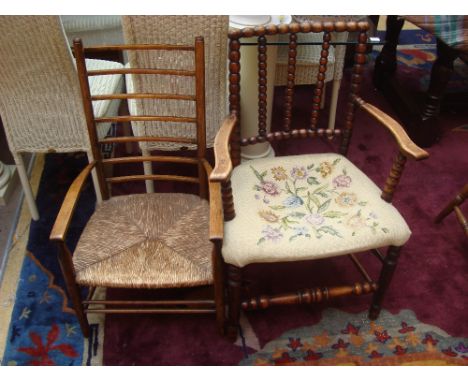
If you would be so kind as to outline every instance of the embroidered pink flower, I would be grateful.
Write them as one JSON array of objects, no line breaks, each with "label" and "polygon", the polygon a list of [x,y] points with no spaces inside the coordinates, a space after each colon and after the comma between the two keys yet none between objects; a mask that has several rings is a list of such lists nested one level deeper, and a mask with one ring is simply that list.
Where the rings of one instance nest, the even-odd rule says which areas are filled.
[{"label": "embroidered pink flower", "polygon": [[308,223],[314,226],[318,226],[322,224],[323,224],[324,220],[325,220],[323,216],[319,214],[310,214],[306,216],[305,219]]},{"label": "embroidered pink flower", "polygon": [[343,174],[338,176],[333,179],[333,183],[334,187],[341,188],[346,187],[350,187],[350,186],[352,179],[348,176]]},{"label": "embroidered pink flower", "polygon": [[261,184],[261,189],[267,194],[273,196],[279,195],[280,192],[279,191],[277,185],[273,182],[270,181],[266,181]]},{"label": "embroidered pink flower", "polygon": [[270,240],[274,242],[278,242],[283,236],[279,228],[274,228],[270,226],[265,226],[262,232],[264,238]]},{"label": "embroidered pink flower", "polygon": [[307,175],[307,171],[306,171],[305,167],[301,166],[302,167],[296,166],[295,166],[290,172],[292,178],[297,179],[304,179]]}]

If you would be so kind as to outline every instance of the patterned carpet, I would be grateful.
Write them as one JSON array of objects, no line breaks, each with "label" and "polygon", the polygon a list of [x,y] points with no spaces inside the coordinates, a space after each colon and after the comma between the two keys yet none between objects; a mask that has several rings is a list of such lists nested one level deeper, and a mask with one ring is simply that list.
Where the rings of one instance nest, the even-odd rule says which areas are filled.
[{"label": "patterned carpet", "polygon": [[[54,220],[67,189],[87,161],[84,156],[51,154],[47,155],[37,199],[41,219],[31,224],[27,250],[20,276],[2,365],[85,365],[94,364],[117,365],[351,365],[468,365],[468,327],[466,323],[466,297],[467,243],[449,216],[442,225],[436,226],[431,221],[438,210],[466,180],[468,135],[451,130],[467,121],[462,117],[455,120],[449,117],[443,140],[429,150],[432,158],[420,163],[409,163],[400,185],[405,193],[398,193],[394,201],[413,230],[413,235],[401,259],[380,318],[374,323],[367,321],[366,312],[369,302],[367,298],[340,300],[312,307],[293,307],[273,309],[267,312],[248,313],[242,316],[242,336],[234,345],[217,334],[214,317],[119,316],[93,317],[93,336],[84,340],[64,292],[64,282],[59,269],[55,247],[49,243],[48,238]],[[373,122],[360,115],[357,120],[351,159],[381,186],[394,154],[389,137]],[[318,261],[309,274],[302,267],[285,269],[264,286],[272,291],[285,281],[319,280],[324,277],[335,277],[344,266],[340,259],[325,264]],[[95,202],[92,185],[88,183],[78,204],[76,217],[71,225],[69,246],[73,249],[86,222],[93,211]],[[374,91],[367,75],[362,95],[389,112],[381,96]],[[306,141],[293,147],[293,153],[309,152],[311,148]],[[265,279],[273,270],[251,269]],[[413,56],[405,62],[414,62],[419,59]],[[309,95],[299,95],[298,99],[307,100]]]}]

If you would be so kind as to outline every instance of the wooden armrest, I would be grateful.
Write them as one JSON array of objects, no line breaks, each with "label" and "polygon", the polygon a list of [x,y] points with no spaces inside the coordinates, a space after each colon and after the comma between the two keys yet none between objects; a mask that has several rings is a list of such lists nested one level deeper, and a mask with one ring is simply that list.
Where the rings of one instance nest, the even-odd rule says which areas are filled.
[{"label": "wooden armrest", "polygon": [[[209,232],[210,240],[223,240],[224,230],[223,208],[222,201],[221,190],[221,186],[219,182],[209,182],[209,193],[210,215],[210,225]],[[206,159],[201,159],[208,179],[212,173],[213,169]]]},{"label": "wooden armrest", "polygon": [[415,160],[421,160],[426,158],[430,155],[425,151],[414,143],[407,134],[403,127],[395,120],[385,113],[376,107],[366,102],[359,97],[355,96],[354,101],[357,105],[359,107],[364,110],[375,119],[385,126],[389,130],[396,140],[402,154]]},{"label": "wooden armrest", "polygon": [[229,179],[232,169],[232,164],[229,149],[229,144],[230,138],[237,121],[237,116],[231,113],[223,122],[215,138],[214,144],[215,166],[209,178],[211,181],[220,182]]},{"label": "wooden armrest", "polygon": [[70,222],[83,186],[89,174],[96,164],[95,160],[85,167],[79,175],[75,179],[67,192],[59,212],[56,219],[49,238],[53,241],[63,242],[65,238]]}]

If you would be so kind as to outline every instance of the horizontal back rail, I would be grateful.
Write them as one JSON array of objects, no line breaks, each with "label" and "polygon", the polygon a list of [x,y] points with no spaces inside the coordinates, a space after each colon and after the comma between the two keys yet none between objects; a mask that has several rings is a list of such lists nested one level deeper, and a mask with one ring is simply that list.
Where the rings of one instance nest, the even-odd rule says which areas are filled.
[{"label": "horizontal back rail", "polygon": [[187,70],[165,69],[157,69],[135,68],[124,68],[122,69],[111,69],[91,70],[87,72],[89,76],[114,75],[119,74],[137,74],[142,75],[146,74],[151,75],[162,75],[185,76],[195,76],[195,71]]},{"label": "horizontal back rail", "polygon": [[154,121],[167,122],[190,123],[196,123],[197,119],[193,117],[186,117],[164,116],[148,115],[142,116],[138,116],[126,115],[128,116],[109,117],[95,118],[95,123],[119,122],[141,121],[145,122]]},{"label": "horizontal back rail", "polygon": [[130,93],[126,94],[122,93],[120,94],[105,94],[92,96],[91,99],[93,101],[101,100],[130,99],[165,99],[178,100],[195,101],[196,97],[193,95],[166,94],[162,93]]},{"label": "horizontal back rail", "polygon": [[140,142],[173,142],[178,143],[195,144],[197,143],[196,139],[193,139],[181,137],[155,137],[133,136],[129,136],[125,137],[113,137],[101,139],[99,142],[101,144],[115,143],[120,144],[118,143]]},{"label": "horizontal back rail", "polygon": [[278,131],[269,133],[264,136],[260,135],[255,136],[241,139],[241,146],[253,145],[258,143],[278,141],[289,139],[303,138],[312,137],[326,137],[333,140],[334,136],[339,136],[342,134],[342,130],[338,129],[318,129],[314,130],[310,129],[295,129],[287,131]]},{"label": "horizontal back rail", "polygon": [[118,164],[133,163],[144,162],[152,162],[175,163],[194,164],[198,165],[199,160],[195,158],[190,158],[174,156],[130,156],[126,157],[119,157],[106,159],[102,159],[104,164],[113,164],[111,165]]},{"label": "horizontal back rail", "polygon": [[195,51],[195,47],[193,46],[176,45],[154,44],[134,44],[132,45],[116,45],[100,46],[88,47],[84,48],[84,53],[95,53],[111,51],[118,51],[141,50],[163,50],[170,51],[174,50],[187,51]]},{"label": "horizontal back rail", "polygon": [[163,175],[159,174],[157,175],[134,175],[113,177],[109,177],[105,178],[106,182],[111,183],[119,183],[137,181],[151,180],[164,181],[175,181],[192,183],[199,184],[200,182],[199,177],[193,177],[174,175]]}]

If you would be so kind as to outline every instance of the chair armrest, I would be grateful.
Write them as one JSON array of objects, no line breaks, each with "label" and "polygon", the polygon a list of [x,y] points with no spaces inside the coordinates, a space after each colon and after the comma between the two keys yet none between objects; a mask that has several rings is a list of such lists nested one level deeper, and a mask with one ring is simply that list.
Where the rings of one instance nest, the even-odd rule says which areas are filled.
[{"label": "chair armrest", "polygon": [[215,166],[209,178],[211,180],[215,182],[220,182],[228,180],[232,171],[232,164],[229,149],[229,144],[230,138],[237,121],[236,115],[230,114],[223,122],[215,138],[214,144]]},{"label": "chair armrest", "polygon": [[367,112],[371,116],[387,128],[396,140],[402,154],[407,157],[417,160],[421,160],[426,158],[430,155],[424,150],[418,146],[411,140],[402,126],[394,119],[376,107],[366,102],[359,97],[355,96],[354,101],[356,105]]},{"label": "chair armrest", "polygon": [[[210,225],[209,232],[210,240],[223,240],[224,230],[223,208],[221,192],[221,185],[217,182],[209,181],[209,193],[210,215]],[[201,159],[208,179],[212,173],[213,169],[206,159]]]},{"label": "chair armrest", "polygon": [[67,231],[74,211],[84,184],[88,176],[96,164],[95,160],[85,167],[73,182],[66,195],[56,219],[49,238],[52,241],[64,242]]}]

